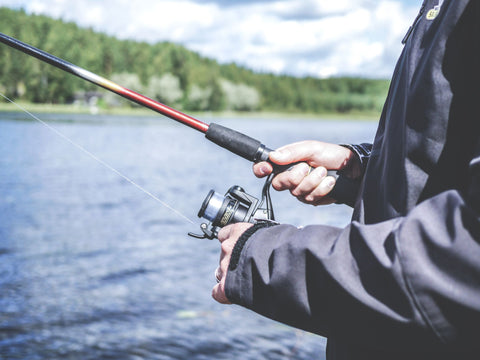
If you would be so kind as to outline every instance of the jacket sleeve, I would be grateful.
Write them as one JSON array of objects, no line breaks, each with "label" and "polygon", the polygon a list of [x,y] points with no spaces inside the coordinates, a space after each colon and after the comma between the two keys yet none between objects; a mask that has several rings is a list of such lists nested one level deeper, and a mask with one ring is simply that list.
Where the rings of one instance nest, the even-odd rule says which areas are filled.
[{"label": "jacket sleeve", "polygon": [[360,144],[340,144],[340,146],[346,147],[354,153],[361,167],[361,175],[356,180],[343,175],[342,171],[340,171],[336,174],[340,175],[337,179],[335,187],[330,194],[335,199],[337,204],[343,204],[354,207],[360,188],[362,179],[372,151],[372,144],[364,143]]},{"label": "jacket sleeve", "polygon": [[454,190],[444,192],[419,204],[404,217],[370,225],[353,222],[344,229],[315,225],[299,229],[288,224],[259,229],[245,241],[237,264],[227,272],[226,295],[230,300],[275,320],[325,336],[339,336],[351,342],[391,349],[409,347],[429,349],[444,344],[466,348],[479,347],[480,316],[480,155],[470,163],[470,191],[463,196]]}]

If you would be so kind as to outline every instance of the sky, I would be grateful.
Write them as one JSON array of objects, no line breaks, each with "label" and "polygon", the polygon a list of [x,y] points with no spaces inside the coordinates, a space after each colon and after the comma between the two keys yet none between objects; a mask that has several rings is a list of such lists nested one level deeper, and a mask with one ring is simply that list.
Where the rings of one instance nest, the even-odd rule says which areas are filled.
[{"label": "sky", "polygon": [[67,21],[72,21],[83,27],[87,27],[123,39],[132,39],[150,42],[169,41],[181,44],[191,50],[222,63],[234,62],[255,71],[301,76],[327,77],[334,76],[362,76],[374,78],[389,78],[402,48],[401,40],[421,7],[422,0],[226,0],[23,0],[0,0],[0,6],[25,9],[29,13],[42,14]]}]

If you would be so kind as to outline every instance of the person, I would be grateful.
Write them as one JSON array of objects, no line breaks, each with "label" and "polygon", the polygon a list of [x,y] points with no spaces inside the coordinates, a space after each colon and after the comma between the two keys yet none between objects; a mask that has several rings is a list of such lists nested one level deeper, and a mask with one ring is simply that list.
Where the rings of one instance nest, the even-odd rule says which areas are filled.
[{"label": "person", "polygon": [[[340,145],[311,141],[290,144],[271,153],[270,161],[279,164],[306,162],[275,176],[272,186],[277,190],[288,190],[301,201],[315,205],[335,201],[327,196],[335,180],[325,175],[325,168],[343,171],[345,176],[360,179],[351,222],[344,229],[318,224],[299,228],[287,224],[239,223],[224,227],[217,235],[222,247],[218,276],[219,282],[212,290],[213,297],[221,303],[235,303],[275,320],[328,338],[327,359],[478,359],[480,355],[480,20],[480,2],[475,0],[425,0],[418,15],[404,40],[405,45],[394,72],[373,145]],[[254,173],[261,177],[273,171],[269,163],[254,164]]]}]

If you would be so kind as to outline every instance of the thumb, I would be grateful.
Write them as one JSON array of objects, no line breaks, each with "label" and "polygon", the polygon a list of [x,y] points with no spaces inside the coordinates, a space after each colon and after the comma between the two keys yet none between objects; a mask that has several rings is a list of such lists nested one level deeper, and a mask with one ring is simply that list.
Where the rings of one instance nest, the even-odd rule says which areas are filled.
[{"label": "thumb", "polygon": [[283,165],[301,161],[305,161],[311,157],[312,151],[312,146],[306,141],[302,141],[304,142],[293,143],[282,147],[273,151],[269,155],[270,159],[276,164]]},{"label": "thumb", "polygon": [[279,149],[272,151],[269,155],[270,160],[271,160],[275,163],[281,165],[292,163],[297,161],[295,158],[294,154],[288,149]]}]

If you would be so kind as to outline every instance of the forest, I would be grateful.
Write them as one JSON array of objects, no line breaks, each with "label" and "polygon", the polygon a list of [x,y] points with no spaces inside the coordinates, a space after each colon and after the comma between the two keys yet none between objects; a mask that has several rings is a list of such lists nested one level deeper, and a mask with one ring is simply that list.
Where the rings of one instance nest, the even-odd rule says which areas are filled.
[{"label": "forest", "polygon": [[[347,77],[321,78],[278,75],[253,71],[235,64],[220,64],[215,60],[204,57],[180,45],[169,42],[148,43],[130,40],[122,40],[67,22],[41,15],[29,15],[25,11],[0,7],[0,32],[18,39],[161,102],[182,110],[195,111],[264,111],[308,113],[347,113],[352,112],[376,114],[380,112],[388,89],[389,80]],[[0,92],[13,99],[34,103],[67,104],[86,98],[85,94],[96,93],[100,107],[136,106],[106,91],[0,43]]]}]

